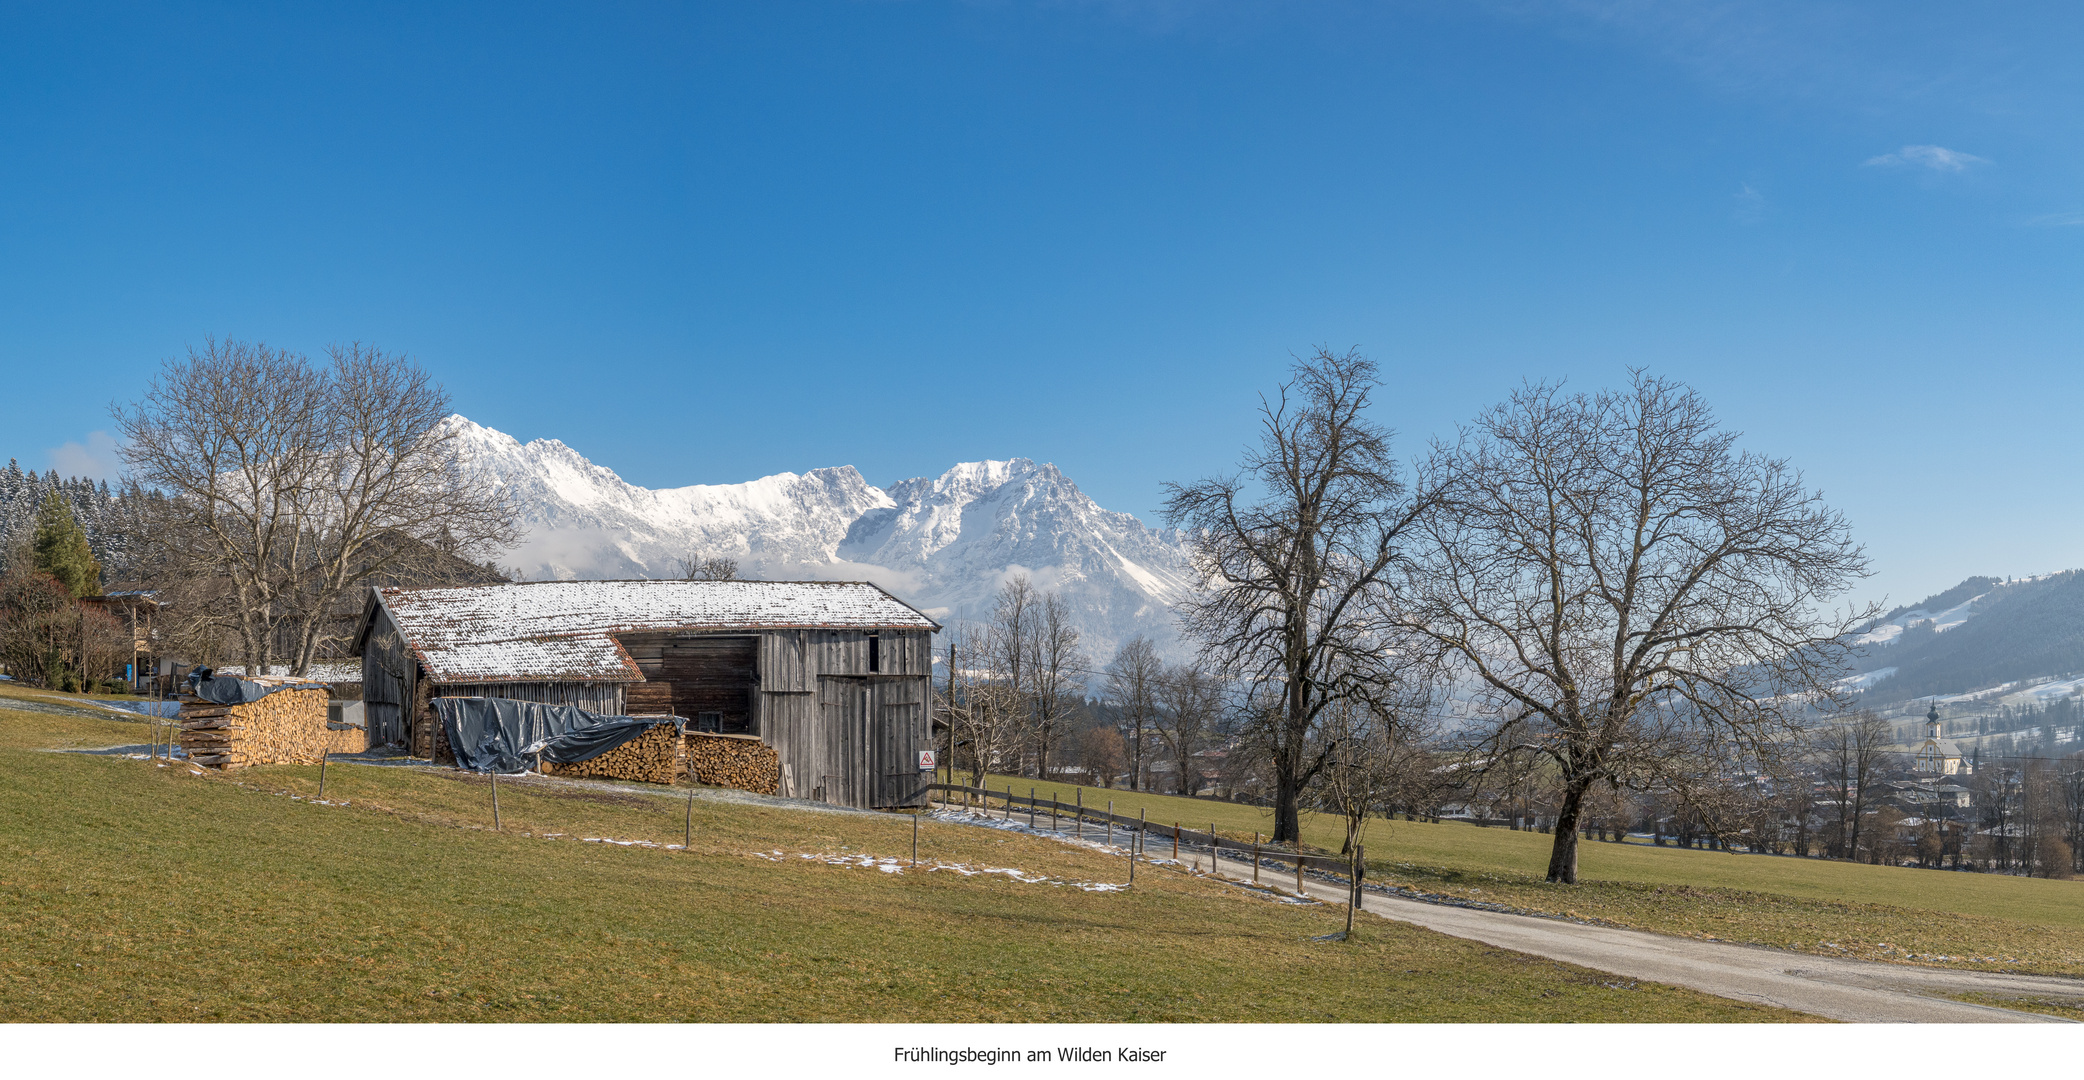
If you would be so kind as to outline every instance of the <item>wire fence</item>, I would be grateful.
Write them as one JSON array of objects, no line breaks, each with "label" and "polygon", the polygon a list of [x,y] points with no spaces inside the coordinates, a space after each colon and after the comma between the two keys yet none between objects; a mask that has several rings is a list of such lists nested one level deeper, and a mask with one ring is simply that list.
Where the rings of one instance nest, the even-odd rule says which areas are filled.
[{"label": "wire fence", "polygon": [[1306,896],[1305,873],[1311,873],[1347,887],[1348,930],[1365,874],[1365,849],[1357,845],[1344,856],[1311,853],[1264,843],[1256,832],[1250,844],[1222,835],[1213,823],[1206,832],[1185,827],[1183,823],[1150,822],[1142,811],[1134,818],[1113,813],[1111,801],[1105,809],[1084,804],[1081,790],[1073,803],[1037,796],[1033,790],[1023,797],[1008,786],[1002,790],[934,782],[926,790],[955,798],[942,800],[991,814],[994,801],[1007,822],[1024,811],[1030,831],[1042,831],[1044,814],[1051,833],[1062,833],[1067,820],[1074,835],[1083,840],[1092,825],[1104,830],[1107,844],[1114,845],[1114,831],[1122,831],[1129,861],[1129,877],[1133,883],[1136,863],[1151,859],[1150,841],[1171,845],[1170,860],[1198,870],[1204,858],[1208,872],[1217,873],[1221,859],[1248,863],[1254,883],[1260,883],[1265,866],[1293,867],[1296,894]]}]

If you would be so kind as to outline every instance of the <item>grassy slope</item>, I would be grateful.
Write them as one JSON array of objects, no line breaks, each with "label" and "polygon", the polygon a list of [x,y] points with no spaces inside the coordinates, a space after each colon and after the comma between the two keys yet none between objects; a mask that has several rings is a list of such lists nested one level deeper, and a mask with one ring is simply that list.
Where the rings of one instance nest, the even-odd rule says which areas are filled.
[{"label": "grassy slope", "polygon": [[[146,725],[8,711],[0,703],[0,1020],[1137,1020],[1141,1021],[1786,1020],[1793,1015],[1651,984],[1633,984],[1389,923],[1374,924],[1352,945],[1309,942],[1338,923],[1336,909],[1278,904],[1236,887],[1155,871],[1121,894],[948,873],[888,874],[791,858],[767,862],[752,851],[904,854],[909,820],[696,803],[693,853],[576,842],[571,835],[678,842],[684,801],[538,783],[501,783],[506,832],[489,832],[484,781],[430,770],[334,766],[324,807],[289,797],[316,788],[316,769],[274,766],[219,776],[129,759],[45,753],[38,747],[139,742]],[[924,833],[927,857],[1032,871],[1070,880],[1115,880],[1119,860],[1039,839],[930,822]]]},{"label": "grassy slope", "polygon": [[[1585,841],[1580,846],[1580,886],[1560,887],[1542,883],[1553,836],[1465,825],[1375,821],[1364,839],[1373,878],[1426,891],[1692,936],[1712,937],[1834,955],[1916,960],[1965,967],[2084,974],[2084,882],[1882,867],[1840,862]],[[1271,829],[1271,811],[1201,800],[1085,788],[1082,793],[1088,804],[1113,800],[1117,814],[1145,811],[1155,820],[1247,838]],[[1343,826],[1334,818],[1308,813],[1304,826],[1304,843],[1337,851]],[[1073,788],[994,776],[989,786],[1025,795],[1031,786],[1072,802]]]}]

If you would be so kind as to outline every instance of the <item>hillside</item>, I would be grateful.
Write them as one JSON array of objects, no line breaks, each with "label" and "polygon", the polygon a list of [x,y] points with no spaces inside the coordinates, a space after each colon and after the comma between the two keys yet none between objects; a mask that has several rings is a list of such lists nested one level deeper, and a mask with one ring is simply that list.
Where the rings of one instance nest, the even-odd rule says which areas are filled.
[{"label": "hillside", "polygon": [[2063,676],[2084,670],[2084,572],[2070,571],[2007,582],[1978,576],[1918,604],[1894,611],[1860,635],[1865,652],[1856,668],[1868,704],[1884,704],[1933,695],[1955,695],[2036,678]]}]

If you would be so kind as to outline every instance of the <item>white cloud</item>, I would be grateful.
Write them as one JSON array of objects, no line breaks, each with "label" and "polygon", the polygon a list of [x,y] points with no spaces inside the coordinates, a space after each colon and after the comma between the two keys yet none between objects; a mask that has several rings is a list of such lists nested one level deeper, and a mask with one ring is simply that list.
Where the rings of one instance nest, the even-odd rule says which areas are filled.
[{"label": "white cloud", "polygon": [[1989,163],[1984,158],[1934,145],[1907,145],[1896,152],[1873,157],[1863,163],[1867,166],[1917,166],[1943,172],[1961,172],[1974,165]]},{"label": "white cloud", "polygon": [[46,451],[50,466],[62,476],[80,476],[95,480],[113,479],[121,473],[122,465],[115,440],[106,432],[97,430],[88,434],[85,443],[70,442]]},{"label": "white cloud", "polygon": [[2027,219],[2026,225],[2041,227],[2063,227],[2084,226],[2084,211],[2067,212],[2047,214]]}]

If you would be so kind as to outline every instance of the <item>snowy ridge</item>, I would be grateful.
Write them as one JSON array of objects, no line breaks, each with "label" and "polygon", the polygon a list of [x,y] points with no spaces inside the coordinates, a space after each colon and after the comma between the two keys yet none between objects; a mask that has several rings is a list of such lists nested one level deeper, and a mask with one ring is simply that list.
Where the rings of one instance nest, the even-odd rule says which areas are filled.
[{"label": "snowy ridge", "polygon": [[677,578],[688,556],[736,558],[744,576],[769,579],[864,580],[874,582],[944,623],[987,618],[992,595],[1010,576],[1025,573],[1041,588],[1061,593],[1070,603],[1089,652],[1102,663],[1118,643],[1141,632],[1170,652],[1177,648],[1170,606],[1191,593],[1193,581],[1180,537],[1097,505],[1052,465],[1019,458],[958,464],[937,477],[914,478],[877,489],[851,465],[779,474],[737,484],[648,489],[631,484],[557,440],[520,441],[457,415],[448,419],[483,483],[511,491],[521,508],[525,538],[503,558],[529,579]]},{"label": "snowy ridge", "polygon": [[1974,576],[1913,606],[1900,607],[1862,628],[1850,640],[1860,651],[1841,687],[1879,701],[2002,702],[2013,706],[2038,705],[2069,696],[2049,680],[2072,680],[2084,671],[2084,572],[2075,570],[2025,577]]},{"label": "snowy ridge", "polygon": [[1974,615],[1976,603],[1984,599],[1989,593],[1979,593],[1974,596],[1937,613],[1931,612],[1922,607],[1898,614],[1878,623],[1854,639],[1854,643],[1863,646],[1887,645],[1895,642],[1910,625],[1920,622],[1931,622],[1934,632],[1943,632],[1957,627]]}]

